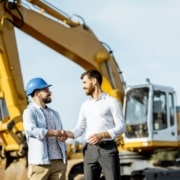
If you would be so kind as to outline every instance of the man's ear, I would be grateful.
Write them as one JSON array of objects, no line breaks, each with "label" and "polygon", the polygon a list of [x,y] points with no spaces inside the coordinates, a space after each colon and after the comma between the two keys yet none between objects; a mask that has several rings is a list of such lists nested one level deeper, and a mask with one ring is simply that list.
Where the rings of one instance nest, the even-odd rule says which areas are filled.
[{"label": "man's ear", "polygon": [[98,83],[96,78],[92,78],[92,81],[93,85],[97,85],[97,83]]},{"label": "man's ear", "polygon": [[41,90],[36,90],[34,93],[35,96],[39,96],[38,95],[40,91]]}]

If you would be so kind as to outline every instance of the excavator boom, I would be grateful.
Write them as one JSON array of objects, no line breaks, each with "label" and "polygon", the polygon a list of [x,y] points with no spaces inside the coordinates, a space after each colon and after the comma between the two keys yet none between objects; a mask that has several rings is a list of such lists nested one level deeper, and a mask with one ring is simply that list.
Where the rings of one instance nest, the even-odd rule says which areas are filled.
[{"label": "excavator boom", "polygon": [[74,22],[58,12],[52,7],[48,6],[42,1],[35,0],[29,2],[31,3],[39,8],[39,13],[33,9],[29,9],[25,7],[19,3],[5,1],[3,4],[2,15],[3,22],[2,26],[7,26],[6,24],[10,22],[12,26],[18,28],[32,37],[47,45],[49,47],[68,58],[82,67],[86,69],[95,68],[100,70],[104,76],[105,81],[104,86],[104,90],[117,97],[123,103],[124,91],[124,84],[121,72],[114,58],[111,50],[104,44],[100,41],[97,38],[90,28],[86,24],[82,24]]}]

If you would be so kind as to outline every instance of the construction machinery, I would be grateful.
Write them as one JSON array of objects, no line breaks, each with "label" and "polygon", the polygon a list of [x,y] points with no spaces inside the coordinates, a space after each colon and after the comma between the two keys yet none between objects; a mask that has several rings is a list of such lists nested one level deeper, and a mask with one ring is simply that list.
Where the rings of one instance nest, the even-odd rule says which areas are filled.
[{"label": "construction machinery", "polygon": [[180,107],[176,106],[176,94],[173,88],[169,87],[156,85],[149,83],[143,85],[139,85],[128,88],[126,92],[124,104],[124,111],[126,122],[126,131],[123,137],[124,144],[120,146],[121,167],[121,171],[126,177],[130,177],[133,179],[149,179],[147,180],[156,179],[178,179],[180,176],[180,164],[179,160],[180,154],[179,128],[180,122]]},{"label": "construction machinery", "polygon": [[[122,179],[167,179],[171,178],[176,179],[175,177],[180,175],[179,162],[178,164],[180,141],[180,117],[179,108],[176,104],[176,95],[174,89],[149,83],[142,85],[130,87],[126,87],[123,78],[122,73],[116,62],[111,49],[104,43],[100,41],[89,27],[85,23],[75,22],[45,0],[15,0],[11,1],[5,0],[0,0],[0,97],[0,127],[1,149],[1,156],[6,158],[6,167],[13,163],[13,158],[25,158],[27,151],[26,140],[23,132],[22,117],[22,113],[28,102],[25,94],[20,62],[16,42],[15,27],[43,43],[54,50],[68,58],[85,69],[89,69],[93,68],[99,70],[103,76],[103,80],[102,89],[119,100],[123,106],[127,127],[126,133],[117,139],[118,148],[120,152]],[[77,176],[83,174],[83,160],[80,151],[73,153],[71,148],[69,151],[69,166],[67,174],[67,178],[70,180]]]}]

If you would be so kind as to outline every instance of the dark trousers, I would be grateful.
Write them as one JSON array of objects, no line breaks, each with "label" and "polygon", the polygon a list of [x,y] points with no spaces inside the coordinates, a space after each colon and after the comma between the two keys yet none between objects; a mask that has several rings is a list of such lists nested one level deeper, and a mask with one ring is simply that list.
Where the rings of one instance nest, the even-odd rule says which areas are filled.
[{"label": "dark trousers", "polygon": [[102,172],[106,180],[120,180],[120,166],[119,153],[117,149],[117,147],[114,141],[110,141],[112,142],[103,143],[97,144],[99,145],[94,145],[86,144],[85,148],[84,149],[84,170],[85,180],[96,180],[100,179],[101,172]]}]

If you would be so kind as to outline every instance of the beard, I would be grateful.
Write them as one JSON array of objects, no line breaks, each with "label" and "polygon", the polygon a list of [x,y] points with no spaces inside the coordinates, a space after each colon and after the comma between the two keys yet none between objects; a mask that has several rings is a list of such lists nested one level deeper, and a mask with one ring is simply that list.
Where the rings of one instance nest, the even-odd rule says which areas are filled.
[{"label": "beard", "polygon": [[41,101],[45,103],[46,104],[53,102],[52,101],[50,96],[46,96],[48,97],[41,97]]},{"label": "beard", "polygon": [[96,89],[92,86],[88,87],[90,88],[85,88],[85,90],[84,88],[86,95],[90,96],[89,95],[91,96],[95,90]]}]

